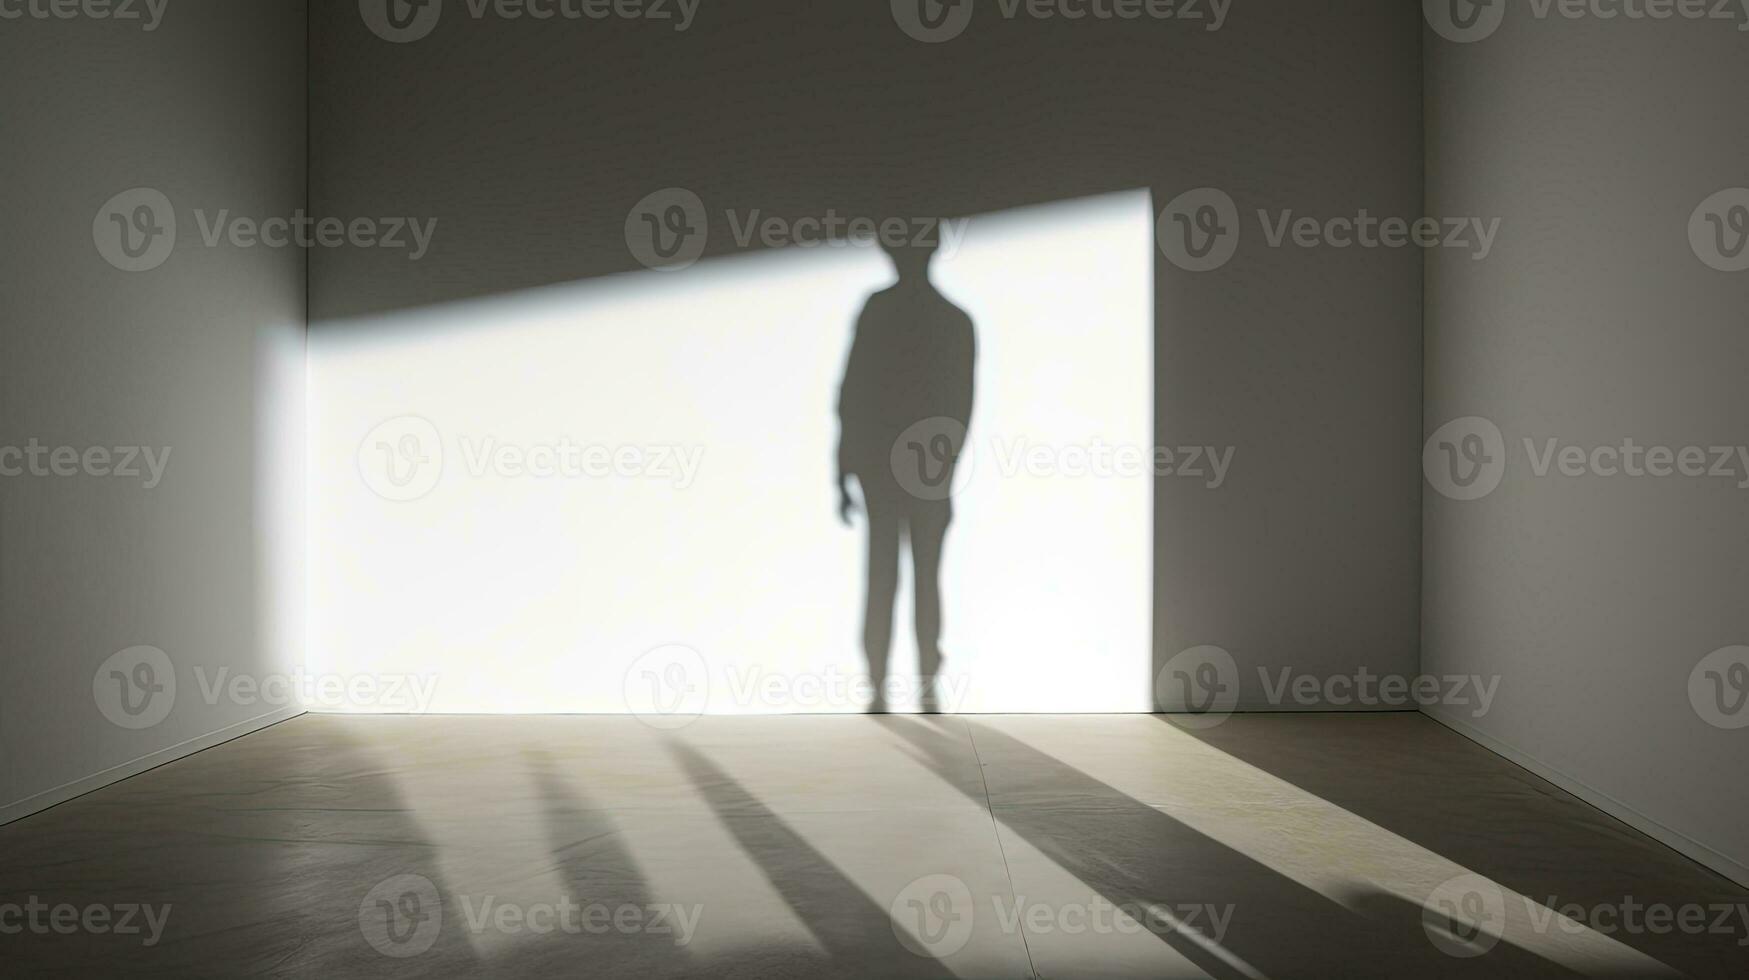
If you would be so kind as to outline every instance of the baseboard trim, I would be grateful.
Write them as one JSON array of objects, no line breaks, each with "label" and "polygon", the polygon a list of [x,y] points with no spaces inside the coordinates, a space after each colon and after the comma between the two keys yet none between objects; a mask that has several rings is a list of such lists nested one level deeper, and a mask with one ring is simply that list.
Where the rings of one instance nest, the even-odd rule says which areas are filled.
[{"label": "baseboard trim", "polygon": [[0,825],[8,824],[157,767],[254,732],[305,713],[301,706],[291,704],[204,735],[198,736],[64,784],[0,806]]},{"label": "baseboard trim", "polygon": [[1424,710],[1425,715],[1449,729],[1513,763],[1681,854],[1742,886],[1749,887],[1749,867],[1701,842],[1673,829],[1627,804],[1519,750],[1463,721]]},{"label": "baseboard trim", "polygon": [[1405,705],[1373,704],[1330,704],[1324,703],[1294,704],[1265,701],[1248,701],[1242,700],[1231,709],[1231,714],[1373,714],[1418,713],[1421,708],[1413,703]]}]

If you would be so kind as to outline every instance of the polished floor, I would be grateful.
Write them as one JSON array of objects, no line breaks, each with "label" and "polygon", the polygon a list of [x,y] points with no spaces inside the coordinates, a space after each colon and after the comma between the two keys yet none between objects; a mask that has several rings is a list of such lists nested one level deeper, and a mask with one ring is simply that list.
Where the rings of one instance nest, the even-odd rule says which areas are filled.
[{"label": "polished floor", "polygon": [[677,732],[653,730],[631,717],[356,717],[305,715],[0,828],[0,975],[672,977],[1749,977],[1749,894],[1418,715],[1239,715],[1203,732],[1152,716],[819,717],[704,718]]}]

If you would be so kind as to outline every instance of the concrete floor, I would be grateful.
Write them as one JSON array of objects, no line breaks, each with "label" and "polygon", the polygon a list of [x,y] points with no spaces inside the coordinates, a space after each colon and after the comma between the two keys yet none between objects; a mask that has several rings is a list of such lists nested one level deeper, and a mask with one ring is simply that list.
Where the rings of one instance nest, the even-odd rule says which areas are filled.
[{"label": "concrete floor", "polygon": [[[1418,715],[1240,715],[1204,732],[1151,716],[822,717],[706,718],[676,733],[653,730],[631,717],[299,717],[2,828],[0,832],[0,974],[708,977],[1338,977],[1749,976],[1749,894]],[[139,934],[100,926],[56,932],[55,905],[132,920]],[[1669,906],[1670,921],[1635,912]]]}]

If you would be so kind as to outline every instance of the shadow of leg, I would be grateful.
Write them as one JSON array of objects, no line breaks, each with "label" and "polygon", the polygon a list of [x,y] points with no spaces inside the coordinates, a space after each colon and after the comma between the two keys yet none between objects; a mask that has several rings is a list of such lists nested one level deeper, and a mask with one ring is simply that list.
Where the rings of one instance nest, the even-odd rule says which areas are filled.
[{"label": "shadow of leg", "polygon": [[868,546],[863,641],[870,681],[875,694],[867,710],[871,713],[884,713],[887,709],[885,693],[893,627],[898,571],[899,523],[895,516],[878,508],[871,499],[868,509]]},{"label": "shadow of leg", "polygon": [[914,512],[909,523],[909,536],[914,568],[914,594],[915,628],[919,659],[920,689],[920,709],[926,713],[938,713],[940,708],[936,685],[943,659],[940,643],[942,627],[942,600],[940,592],[940,570],[949,520],[945,509],[923,507]]}]

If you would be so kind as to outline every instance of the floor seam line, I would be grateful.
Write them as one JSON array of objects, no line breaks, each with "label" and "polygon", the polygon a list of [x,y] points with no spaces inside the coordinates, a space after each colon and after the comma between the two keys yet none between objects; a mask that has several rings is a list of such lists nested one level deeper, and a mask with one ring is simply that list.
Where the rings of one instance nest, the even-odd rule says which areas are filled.
[{"label": "floor seam line", "polygon": [[[1010,889],[1010,897],[1018,909],[1018,899],[999,824],[994,813],[994,807],[980,754],[969,722],[962,720],[978,769],[986,801],[986,809],[991,819],[993,834],[1003,865],[1004,874]],[[1018,931],[1028,962],[1029,972],[1034,979],[1041,977],[1030,951],[1030,947],[1023,928]]]}]

